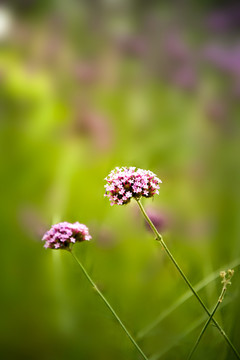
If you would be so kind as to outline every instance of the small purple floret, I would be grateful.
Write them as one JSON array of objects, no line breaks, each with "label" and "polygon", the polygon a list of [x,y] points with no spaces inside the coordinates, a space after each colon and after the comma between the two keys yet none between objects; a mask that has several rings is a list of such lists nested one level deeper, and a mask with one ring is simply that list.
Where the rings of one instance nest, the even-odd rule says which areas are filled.
[{"label": "small purple floret", "polygon": [[106,191],[105,196],[109,198],[111,205],[117,204],[118,205],[123,205],[129,203],[132,197],[138,200],[143,196],[147,198],[152,197],[156,194],[158,194],[159,184],[163,182],[152,172],[148,170],[145,170],[134,167],[123,167],[121,168],[117,167],[104,179],[108,182],[105,186]]},{"label": "small purple floret", "polygon": [[91,239],[88,228],[83,224],[78,223],[80,222],[70,223],[66,222],[62,222],[52,226],[50,230],[45,233],[42,239],[45,242],[44,247],[54,249],[65,249],[69,250],[72,245],[76,242],[80,242]]}]

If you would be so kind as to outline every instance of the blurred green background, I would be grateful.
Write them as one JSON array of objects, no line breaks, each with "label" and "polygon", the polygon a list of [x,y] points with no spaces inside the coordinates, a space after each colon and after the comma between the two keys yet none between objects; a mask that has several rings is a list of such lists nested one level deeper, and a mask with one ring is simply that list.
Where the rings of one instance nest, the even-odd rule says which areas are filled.
[{"label": "blurred green background", "polygon": [[[135,203],[124,206],[111,206],[104,196],[104,179],[115,166],[135,166],[154,171],[163,182],[158,196],[144,201],[144,205],[164,236],[165,241],[194,285],[203,280],[206,284],[198,291],[211,310],[220,294],[221,286],[218,271],[235,265],[235,276],[216,317],[240,351],[239,268],[240,258],[240,175],[239,152],[240,135],[239,112],[240,84],[240,6],[231,2],[204,1],[200,3],[176,2],[102,0],[98,1],[6,1],[0,8],[0,66],[1,208],[1,240],[0,355],[2,359],[46,360],[105,359],[140,359],[135,349],[98,296],[93,291],[69,253],[44,249],[40,238],[53,223],[60,221],[78,221],[87,225],[93,238],[90,242],[75,245],[75,252],[143,349],[153,359],[185,359],[196,339],[206,317],[197,301],[185,293],[189,290],[145,224]],[[235,359],[215,327],[210,325],[193,359]]]}]

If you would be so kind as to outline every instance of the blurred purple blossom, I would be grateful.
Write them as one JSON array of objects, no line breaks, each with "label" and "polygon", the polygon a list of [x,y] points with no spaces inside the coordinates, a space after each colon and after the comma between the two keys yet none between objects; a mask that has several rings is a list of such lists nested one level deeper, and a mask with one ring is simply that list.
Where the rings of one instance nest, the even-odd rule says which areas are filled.
[{"label": "blurred purple blossom", "polygon": [[47,227],[43,220],[41,216],[34,207],[30,206],[24,206],[24,207],[20,209],[19,216],[19,222],[24,231],[32,238],[37,241],[47,229]]},{"label": "blurred purple blossom", "polygon": [[236,75],[240,76],[240,44],[230,47],[223,46],[218,44],[212,43],[203,48],[202,55],[203,59],[209,63],[215,66],[219,69],[224,71],[235,76]]},{"label": "blurred purple blossom", "polygon": [[113,144],[114,136],[111,124],[109,120],[106,116],[99,113],[91,109],[87,106],[83,104],[80,107],[80,104],[76,104],[79,109],[77,109],[77,114],[76,119],[74,123],[74,134],[84,135],[90,138],[98,151],[109,151]]},{"label": "blurred purple blossom", "polygon": [[235,5],[230,6],[217,10],[214,11],[208,15],[205,21],[206,26],[211,30],[216,31],[221,31],[221,32],[225,31],[225,32],[235,28],[239,28],[240,24],[240,8],[239,4],[235,4]]},{"label": "blurred purple blossom", "polygon": [[115,232],[108,226],[105,226],[105,225],[101,227],[99,225],[97,230],[96,228],[97,236],[97,245],[102,248],[113,248],[115,245],[116,247],[117,240],[118,240]]},{"label": "blurred purple blossom", "polygon": [[[159,232],[161,233],[167,229],[168,225],[168,221],[167,217],[162,211],[151,206],[150,206],[146,208],[146,211],[150,219]],[[151,231],[152,231],[147,221],[145,221],[145,224],[148,230]]]},{"label": "blurred purple blossom", "polygon": [[222,99],[212,99],[210,102],[209,100],[205,107],[205,112],[208,118],[214,122],[218,124],[224,125],[225,124],[229,114],[229,107],[226,100],[226,98],[224,102]]},{"label": "blurred purple blossom", "polygon": [[127,36],[117,39],[117,45],[120,50],[125,54],[133,56],[140,56],[146,54],[149,49],[148,43],[147,42],[145,38],[139,35],[135,36]]},{"label": "blurred purple blossom", "polygon": [[189,45],[180,34],[172,31],[172,32],[165,34],[163,41],[163,47],[164,51],[167,56],[168,57],[177,61],[184,62],[188,61],[192,56],[192,52]]},{"label": "blurred purple blossom", "polygon": [[89,61],[87,62],[80,61],[76,63],[73,68],[73,75],[77,81],[78,80],[81,83],[87,84],[91,84],[96,82],[99,76],[99,70],[97,65]]},{"label": "blurred purple blossom", "polygon": [[183,89],[188,90],[188,89],[191,90],[195,88],[197,81],[197,75],[195,69],[190,66],[184,66],[180,68],[175,70],[175,72],[173,72],[171,76],[171,80],[173,83],[174,84]]}]

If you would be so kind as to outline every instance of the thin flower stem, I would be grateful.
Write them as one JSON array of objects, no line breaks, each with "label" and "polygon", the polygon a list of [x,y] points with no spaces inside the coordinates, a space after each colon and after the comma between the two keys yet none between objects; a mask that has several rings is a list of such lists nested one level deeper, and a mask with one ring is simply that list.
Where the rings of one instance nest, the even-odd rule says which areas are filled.
[{"label": "thin flower stem", "polygon": [[109,309],[113,315],[125,332],[128,337],[131,341],[135,347],[145,360],[149,360],[148,358],[143,352],[139,346],[129,332],[126,327],[123,323],[110,304],[107,300],[94,282],[89,275],[85,268],[80,261],[70,249],[70,251],[73,257],[79,265],[84,274],[90,283],[104,302]]},{"label": "thin flower stem", "polygon": [[203,335],[212,319],[214,315],[222,301],[225,293],[227,289],[225,285],[224,285],[221,292],[220,296],[211,314],[205,324],[201,331],[201,332],[188,357],[187,360],[189,360],[191,359],[193,354],[197,347]]},{"label": "thin flower stem", "polygon": [[[165,250],[171,260],[186,283],[191,290],[194,295],[208,315],[209,316],[211,316],[210,312],[198,294],[195,290],[186,276],[180,267],[163,240],[162,236],[159,234],[156,228],[148,216],[143,207],[139,199],[137,200],[136,200],[143,215],[150,226],[152,230],[156,236],[156,240],[159,241],[162,246]],[[214,318],[213,316],[212,320],[215,325],[218,329],[239,360],[240,360],[240,356],[238,352],[227,335],[222,328]]]},{"label": "thin flower stem", "polygon": [[[193,294],[192,292],[189,288],[183,295],[178,298],[176,302],[175,302],[167,308],[158,316],[157,316],[155,320],[147,326],[138,332],[137,339],[141,339],[147,335],[161,322],[174,311],[181,305],[194,295]],[[218,269],[209,275],[199,282],[194,286],[196,292],[204,288],[211,282],[217,278],[221,269]],[[224,268],[234,268],[240,265],[240,258],[239,258],[229,264],[225,265]]]}]

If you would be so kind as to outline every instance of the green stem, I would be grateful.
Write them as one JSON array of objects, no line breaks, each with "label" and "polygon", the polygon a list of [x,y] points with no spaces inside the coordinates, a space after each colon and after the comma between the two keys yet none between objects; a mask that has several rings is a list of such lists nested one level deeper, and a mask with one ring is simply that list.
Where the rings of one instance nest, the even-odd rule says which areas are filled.
[{"label": "green stem", "polygon": [[[155,327],[168,316],[181,305],[186,301],[194,294],[192,292],[189,288],[188,291],[183,294],[178,300],[163,311],[160,315],[156,317],[154,321],[143,329],[139,331],[138,336],[137,334],[137,339],[140,339],[147,335]],[[218,277],[220,272],[222,268],[213,272],[195,285],[194,287],[196,292],[202,289],[207,286],[207,285]],[[240,265],[240,258],[239,258],[229,264],[225,265],[224,268],[234,268]]]},{"label": "green stem", "polygon": [[91,278],[86,270],[80,261],[70,249],[71,254],[79,265],[84,274],[90,283],[104,302],[109,309],[113,315],[125,332],[128,337],[131,341],[135,347],[145,360],[149,360],[145,354],[143,352],[139,346],[133,338],[129,332],[126,327],[123,323],[110,304],[107,300],[94,282]]},{"label": "green stem", "polygon": [[[148,216],[144,209],[142,204],[141,204],[140,200],[136,200],[142,213],[152,230],[156,236],[156,240],[158,240],[175,266],[182,277],[194,295],[208,315],[208,316],[212,316],[210,312],[198,294],[195,290],[186,276],[178,264],[163,240],[162,236],[159,234],[156,228]],[[212,319],[211,319],[222,335],[235,354],[238,359],[240,360],[240,356],[238,352],[227,335],[222,328],[214,318],[213,316]]]},{"label": "green stem", "polygon": [[212,319],[219,306],[222,301],[227,288],[226,288],[225,284],[222,289],[222,291],[218,300],[211,314],[205,324],[200,333],[198,338],[189,355],[187,359],[188,360],[190,360],[200,341],[203,335]]}]

